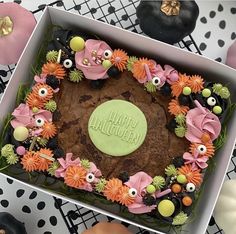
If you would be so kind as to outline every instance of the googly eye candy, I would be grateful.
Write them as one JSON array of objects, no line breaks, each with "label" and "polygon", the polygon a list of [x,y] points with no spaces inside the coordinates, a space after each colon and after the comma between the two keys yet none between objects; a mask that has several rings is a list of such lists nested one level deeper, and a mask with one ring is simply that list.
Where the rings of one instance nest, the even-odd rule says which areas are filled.
[{"label": "googly eye candy", "polygon": [[38,95],[43,98],[47,96],[48,94],[48,90],[45,88],[40,88],[38,92]]},{"label": "googly eye candy", "polygon": [[138,194],[136,189],[134,188],[130,188],[128,194],[129,192],[129,196],[132,197],[136,197],[137,195]]},{"label": "googly eye candy", "polygon": [[193,183],[187,183],[186,188],[187,192],[194,192],[196,187],[195,186]]},{"label": "googly eye candy", "polygon": [[65,61],[64,59],[63,65],[64,67],[69,69],[70,68],[71,68],[73,64],[71,60],[70,59],[66,59]]},{"label": "googly eye candy", "polygon": [[88,183],[92,183],[93,182],[95,178],[94,174],[90,173],[89,172],[86,176],[86,180]]},{"label": "googly eye candy", "polygon": [[36,126],[38,127],[42,127],[44,125],[45,121],[41,118],[37,118],[35,121]]},{"label": "googly eye candy", "polygon": [[103,54],[104,58],[107,59],[111,58],[112,55],[112,51],[108,50],[105,50]]},{"label": "googly eye candy", "polygon": [[207,149],[205,145],[199,145],[197,148],[197,149],[200,155],[201,154],[205,154],[207,151]]},{"label": "googly eye candy", "polygon": [[216,104],[216,99],[213,97],[209,97],[207,100],[207,104],[210,106],[215,106]]},{"label": "googly eye candy", "polygon": [[152,84],[155,86],[159,86],[161,83],[161,79],[158,77],[156,76],[152,78]]}]

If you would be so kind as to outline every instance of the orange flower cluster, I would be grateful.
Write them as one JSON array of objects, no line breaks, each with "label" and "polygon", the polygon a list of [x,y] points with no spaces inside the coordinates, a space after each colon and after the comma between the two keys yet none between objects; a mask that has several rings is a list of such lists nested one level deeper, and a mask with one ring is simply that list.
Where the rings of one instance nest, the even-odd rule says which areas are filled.
[{"label": "orange flower cluster", "polygon": [[45,148],[41,148],[40,151],[35,152],[33,151],[28,151],[21,159],[21,164],[23,165],[23,169],[24,169],[29,172],[36,171],[46,171],[52,163],[52,161],[44,158],[41,154],[46,156],[47,157],[52,158],[53,156],[53,154],[51,150]]},{"label": "orange flower cluster", "polygon": [[146,78],[147,76],[145,66],[147,66],[151,72],[153,70],[155,65],[153,61],[146,58],[140,58],[140,59],[134,62],[133,64],[133,68],[132,70],[134,78],[138,80],[140,83],[144,83],[146,82]]},{"label": "orange flower cluster", "polygon": [[86,181],[86,176],[87,172],[85,168],[76,166],[71,166],[66,169],[64,180],[67,185],[74,188],[78,188],[77,189],[85,185]]},{"label": "orange flower cluster", "polygon": [[122,204],[123,205],[127,206],[133,203],[134,203],[135,198],[131,197],[129,194],[129,187],[122,185],[122,181],[116,178],[111,178],[107,183],[103,192],[104,196],[109,200],[118,202]]},{"label": "orange flower cluster", "polygon": [[129,57],[128,56],[126,52],[120,49],[115,49],[112,54],[111,59],[112,64],[118,68],[121,72],[125,70],[126,69],[126,65]]},{"label": "orange flower cluster", "polygon": [[49,63],[44,64],[42,68],[42,74],[49,75],[53,75],[57,77],[59,79],[64,79],[65,75],[66,75],[66,71],[65,70],[61,64],[57,63],[47,62]]},{"label": "orange flower cluster", "polygon": [[202,182],[202,176],[199,169],[194,169],[193,170],[192,165],[188,164],[186,165],[185,165],[178,169],[178,173],[182,175],[185,175],[187,179],[187,181],[192,183],[197,186],[199,186]]},{"label": "orange flower cluster", "polygon": [[42,128],[43,128],[43,132],[42,130],[41,134],[43,137],[43,138],[47,139],[51,138],[55,136],[57,132],[56,126],[53,123],[49,122],[45,122]]},{"label": "orange flower cluster", "polygon": [[188,112],[189,108],[188,106],[181,106],[178,101],[179,100],[173,99],[172,98],[171,102],[170,102],[168,107],[169,113],[176,116],[180,114],[186,114]]},{"label": "orange flower cluster", "polygon": [[212,142],[207,142],[209,143],[191,143],[190,147],[190,151],[193,155],[194,153],[194,152],[197,148],[198,146],[203,145],[205,146],[207,151],[205,152],[207,153],[200,155],[202,156],[206,156],[210,158],[210,157],[214,156],[215,148]]}]

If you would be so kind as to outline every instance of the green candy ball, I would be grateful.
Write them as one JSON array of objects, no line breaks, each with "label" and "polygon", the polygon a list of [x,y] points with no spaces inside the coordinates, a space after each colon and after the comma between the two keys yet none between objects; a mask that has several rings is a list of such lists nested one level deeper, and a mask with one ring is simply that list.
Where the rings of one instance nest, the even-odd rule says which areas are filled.
[{"label": "green candy ball", "polygon": [[177,181],[181,184],[183,184],[187,183],[187,179],[185,175],[178,175],[177,177]]},{"label": "green candy ball", "polygon": [[105,60],[102,62],[102,66],[106,69],[109,69],[110,68],[112,64],[110,60]]},{"label": "green candy ball", "polygon": [[73,51],[78,52],[83,50],[85,46],[85,43],[84,39],[78,36],[74,37],[70,40],[70,47]]},{"label": "green candy ball", "polygon": [[29,132],[27,128],[23,126],[18,126],[20,127],[16,127],[13,133],[13,135],[16,140],[21,142],[27,139],[29,135]]},{"label": "green candy ball", "polygon": [[146,189],[147,193],[152,194],[156,192],[156,189],[154,185],[151,184],[147,186]]},{"label": "green candy ball", "polygon": [[186,95],[186,96],[191,94],[191,88],[187,86],[183,88],[183,94]]},{"label": "green candy ball", "polygon": [[164,217],[169,217],[174,213],[175,209],[174,203],[172,201],[165,199],[163,200],[159,203],[157,208],[160,214]]},{"label": "green candy ball", "polygon": [[33,107],[32,111],[34,112],[32,113],[36,113],[40,110],[36,107]]},{"label": "green candy ball", "polygon": [[219,115],[220,114],[222,113],[222,108],[219,106],[214,106],[213,111],[214,113]]},{"label": "green candy ball", "polygon": [[207,88],[206,88],[202,90],[202,96],[207,98],[208,97],[212,96],[211,95],[211,90]]}]

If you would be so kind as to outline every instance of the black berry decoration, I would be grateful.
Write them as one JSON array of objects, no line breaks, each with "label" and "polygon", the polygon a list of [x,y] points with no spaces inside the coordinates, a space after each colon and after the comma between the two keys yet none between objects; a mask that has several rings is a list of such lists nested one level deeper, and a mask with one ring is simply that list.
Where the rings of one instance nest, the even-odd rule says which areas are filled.
[{"label": "black berry decoration", "polygon": [[59,86],[60,82],[59,81],[55,76],[51,75],[49,76],[47,76],[46,80],[46,84],[50,86],[54,89],[57,89]]},{"label": "black berry decoration", "polygon": [[91,88],[96,89],[100,89],[104,86],[105,82],[105,80],[104,79],[101,79],[97,80],[91,80],[90,84]]},{"label": "black berry decoration", "polygon": [[171,119],[169,122],[169,123],[166,124],[166,127],[169,131],[174,132],[176,127],[177,127],[177,123],[176,123],[175,119]]},{"label": "black berry decoration", "polygon": [[108,76],[114,78],[118,78],[119,77],[121,73],[117,67],[116,66],[112,66],[108,69],[107,74]]},{"label": "black berry decoration", "polygon": [[189,105],[190,101],[190,100],[189,96],[188,96],[181,94],[178,98],[178,100],[180,104],[180,105],[187,106]]},{"label": "black berry decoration", "polygon": [[184,161],[183,157],[179,156],[173,159],[173,165],[177,168],[182,167],[180,166],[184,165]]},{"label": "black berry decoration", "polygon": [[58,147],[58,143],[57,138],[53,137],[55,138],[52,138],[48,141],[47,146],[49,148],[53,150],[57,148]]},{"label": "black berry decoration", "polygon": [[143,203],[148,206],[151,206],[156,204],[156,199],[152,196],[148,194],[146,194],[143,198]]},{"label": "black berry decoration", "polygon": [[64,156],[65,154],[63,150],[64,149],[58,148],[57,148],[52,152],[54,153],[54,157],[56,158],[60,158]]},{"label": "black berry decoration", "polygon": [[129,176],[128,172],[124,172],[120,173],[120,174],[118,178],[124,183],[128,181],[129,180]]},{"label": "black berry decoration", "polygon": [[167,83],[165,83],[160,89],[161,94],[165,96],[169,96],[171,93],[171,88],[169,84]]}]

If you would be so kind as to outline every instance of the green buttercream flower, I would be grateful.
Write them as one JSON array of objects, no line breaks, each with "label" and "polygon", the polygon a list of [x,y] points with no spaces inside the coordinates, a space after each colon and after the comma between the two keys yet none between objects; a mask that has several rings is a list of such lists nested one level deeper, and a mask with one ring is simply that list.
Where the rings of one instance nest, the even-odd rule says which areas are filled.
[{"label": "green buttercream flower", "polygon": [[138,57],[133,56],[129,57],[129,58],[127,62],[127,69],[128,71],[132,71],[134,62],[135,62],[139,59],[137,58]]},{"label": "green buttercream flower", "polygon": [[105,187],[107,182],[106,179],[102,178],[101,178],[95,186],[96,191],[100,193],[103,192],[103,191]]},{"label": "green buttercream flower", "polygon": [[52,62],[57,62],[58,54],[59,54],[58,51],[53,50],[48,52],[47,53],[46,57],[47,61]]},{"label": "green buttercream flower", "polygon": [[78,83],[83,79],[83,75],[82,71],[78,70],[74,69],[76,70],[70,71],[69,76],[69,80],[73,82]]},{"label": "green buttercream flower", "polygon": [[179,138],[183,138],[184,137],[187,130],[186,127],[178,125],[175,129],[175,132],[176,136],[181,137]]},{"label": "green buttercream flower", "polygon": [[57,107],[57,103],[53,100],[49,100],[45,105],[45,109],[51,112],[52,112],[56,111]]},{"label": "green buttercream flower", "polygon": [[180,114],[176,116],[175,119],[176,123],[180,125],[181,126],[185,125],[186,121],[186,116],[184,114]]},{"label": "green buttercream flower", "polygon": [[48,140],[44,138],[39,137],[38,136],[37,141],[41,146],[45,147],[47,145],[48,141]]},{"label": "green buttercream flower", "polygon": [[182,225],[186,222],[188,218],[187,214],[183,213],[185,212],[181,212],[173,218],[172,226],[173,225]]},{"label": "green buttercream flower", "polygon": [[147,92],[151,93],[156,92],[157,89],[155,85],[153,85],[152,81],[149,81],[144,85],[147,91]]},{"label": "green buttercream flower", "polygon": [[213,92],[217,94],[218,96],[220,91],[223,87],[222,84],[218,83],[215,83],[212,88],[213,88]]},{"label": "green buttercream flower", "polygon": [[85,159],[81,159],[81,163],[82,167],[86,168],[84,169],[89,169],[90,168],[90,164],[89,160]]},{"label": "green buttercream flower", "polygon": [[157,188],[155,189],[159,190],[164,187],[165,183],[165,179],[161,176],[155,176],[153,179],[152,184]]},{"label": "green buttercream flower", "polygon": [[60,163],[58,161],[54,161],[50,166],[47,171],[48,171],[48,172],[51,176],[55,176],[55,171],[60,167]]},{"label": "green buttercream flower", "polygon": [[9,154],[6,158],[7,163],[11,165],[12,165],[16,164],[19,160],[18,156],[13,152],[14,153]]},{"label": "green buttercream flower", "polygon": [[1,151],[1,155],[4,157],[8,157],[10,155],[14,153],[14,146],[11,144],[7,144],[3,147],[2,147]]},{"label": "green buttercream flower", "polygon": [[230,93],[227,87],[223,87],[219,92],[220,97],[224,99],[228,99],[230,97]]},{"label": "green buttercream flower", "polygon": [[176,176],[177,174],[177,170],[173,164],[170,165],[166,167],[168,168],[165,168],[165,174],[168,176]]}]

